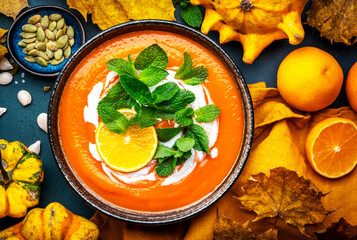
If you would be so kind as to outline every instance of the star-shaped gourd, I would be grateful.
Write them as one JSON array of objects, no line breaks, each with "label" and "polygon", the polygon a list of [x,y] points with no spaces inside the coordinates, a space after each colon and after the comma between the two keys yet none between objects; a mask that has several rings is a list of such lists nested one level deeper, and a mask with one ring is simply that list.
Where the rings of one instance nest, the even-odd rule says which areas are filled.
[{"label": "star-shaped gourd", "polygon": [[244,52],[243,61],[250,65],[264,49],[266,47],[275,40],[288,38],[290,44],[295,45],[300,43],[304,37],[304,30],[301,23],[301,14],[308,0],[191,0],[191,4],[204,6],[206,10],[205,17],[201,27],[202,33],[206,34],[212,30],[220,32],[220,43],[226,43],[232,41],[239,41],[243,46]]}]

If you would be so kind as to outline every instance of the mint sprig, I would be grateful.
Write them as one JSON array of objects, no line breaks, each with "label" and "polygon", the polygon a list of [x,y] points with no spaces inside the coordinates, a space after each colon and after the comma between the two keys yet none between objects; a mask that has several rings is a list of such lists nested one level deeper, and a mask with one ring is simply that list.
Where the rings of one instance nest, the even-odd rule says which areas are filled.
[{"label": "mint sprig", "polygon": [[100,116],[102,121],[108,129],[112,132],[118,133],[121,134],[125,134],[127,129],[129,125],[129,121],[128,120],[124,115],[113,108],[109,106],[108,102],[107,104],[103,104],[98,110],[98,112]]},{"label": "mint sprig", "polygon": [[181,11],[181,16],[182,18],[189,26],[194,27],[200,27],[203,21],[203,16],[200,10],[197,6],[192,5],[189,0],[182,0],[180,1]]},{"label": "mint sprig", "polygon": [[178,134],[185,128],[181,127],[178,127],[176,128],[156,128],[157,135],[160,142],[166,142],[170,140]]},{"label": "mint sprig", "polygon": [[182,126],[183,127],[188,126],[192,124],[193,124],[192,115],[193,117],[194,111],[191,107],[186,107],[186,108],[176,112],[174,118],[176,123]]},{"label": "mint sprig", "polygon": [[196,85],[200,84],[205,81],[208,77],[208,71],[205,67],[201,66],[200,66],[193,68],[193,61],[190,55],[186,52],[184,54],[184,59],[183,63],[179,68],[175,75],[175,78],[183,80],[185,84],[192,85]]},{"label": "mint sprig", "polygon": [[174,97],[175,95],[180,89],[176,83],[172,82],[168,82],[159,86],[152,92],[154,103],[159,103],[165,101],[167,101]]},{"label": "mint sprig", "polygon": [[192,124],[187,130],[185,134],[185,137],[187,137],[191,138],[195,140],[195,144],[194,144],[193,148],[198,151],[204,151],[208,154],[210,154],[209,147],[209,140],[206,132],[204,129],[204,128],[197,124]]},{"label": "mint sprig", "polygon": [[109,60],[106,65],[107,65],[108,70],[117,72],[119,75],[123,75],[125,74],[134,77],[138,76],[134,65],[131,59],[131,55],[128,56],[128,61],[125,61],[127,60],[117,58]]},{"label": "mint sprig", "polygon": [[195,111],[196,119],[194,119],[198,122],[210,122],[217,118],[220,114],[220,110],[216,105],[212,104],[208,105],[207,105]]}]

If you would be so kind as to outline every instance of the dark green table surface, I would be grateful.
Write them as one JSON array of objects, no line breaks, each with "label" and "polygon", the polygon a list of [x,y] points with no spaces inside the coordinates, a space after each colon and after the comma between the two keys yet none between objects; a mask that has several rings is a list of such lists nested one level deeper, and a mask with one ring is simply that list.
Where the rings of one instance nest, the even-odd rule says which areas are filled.
[{"label": "dark green table surface", "polygon": [[[41,156],[43,160],[45,171],[45,175],[39,207],[45,207],[50,203],[55,201],[62,204],[73,212],[83,216],[89,218],[94,214],[94,210],[88,206],[75,194],[66,182],[57,167],[50,150],[47,134],[38,127],[36,121],[38,115],[43,112],[47,112],[47,108],[50,94],[43,91],[43,86],[52,86],[56,79],[36,76],[19,69],[11,84],[4,86],[0,85],[0,107],[7,107],[7,112],[0,117],[0,138],[9,141],[21,140],[27,147],[39,139],[41,142]],[[342,67],[346,79],[349,68],[357,61],[357,46],[347,46],[340,44],[335,44],[331,45],[330,41],[320,37],[320,32],[304,24],[305,34],[305,38],[301,44],[294,46],[290,45],[287,39],[274,42],[263,51],[253,64],[249,65],[242,62],[242,45],[238,42],[231,42],[222,46],[232,57],[239,67],[243,74],[247,83],[250,84],[263,81],[270,87],[276,87],[276,73],[280,63],[286,55],[295,49],[305,46],[314,46],[326,51],[335,57]],[[92,24],[90,16],[87,23],[78,11],[70,9],[80,19],[84,26],[86,33],[86,39],[88,40],[101,31],[98,27],[99,26]],[[24,107],[17,101],[17,92],[23,89],[29,91],[33,98],[32,103],[28,106]],[[30,7],[48,4],[61,6],[67,8],[66,0],[53,0],[49,1],[41,0],[28,0]],[[341,92],[337,100],[333,103],[331,107],[336,107],[348,105],[343,85]],[[12,225],[21,221],[21,219],[14,219],[7,217],[0,220],[0,231]],[[0,28],[9,29],[13,19],[0,14]],[[310,3],[308,3],[302,16],[302,21],[306,22],[306,11],[310,9]],[[218,35],[215,31],[208,35],[218,43]],[[182,21],[177,10],[174,15],[181,23]]]}]

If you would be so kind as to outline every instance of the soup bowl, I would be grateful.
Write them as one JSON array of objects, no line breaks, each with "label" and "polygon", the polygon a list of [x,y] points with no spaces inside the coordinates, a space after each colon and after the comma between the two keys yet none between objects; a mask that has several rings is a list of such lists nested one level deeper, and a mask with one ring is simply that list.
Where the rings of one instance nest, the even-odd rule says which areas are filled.
[{"label": "soup bowl", "polygon": [[[252,103],[246,83],[239,69],[229,55],[215,42],[196,30],[178,23],[158,20],[140,20],[115,26],[100,33],[81,46],[78,51],[71,56],[56,80],[50,99],[48,114],[48,134],[52,153],[60,171],[73,190],[89,205],[99,211],[115,218],[133,223],[148,224],[168,224],[192,217],[209,207],[224,195],[235,182],[243,169],[251,147],[254,123]],[[193,59],[195,65],[200,65],[196,60],[201,56],[207,63],[211,62],[219,69],[208,69],[209,74],[213,74],[207,84],[209,89],[211,83],[211,96],[219,102],[218,106],[222,108],[219,120],[218,147],[215,154],[207,155],[208,160],[203,161],[185,178],[168,186],[163,186],[162,179],[157,177],[162,185],[132,185],[112,177],[116,174],[91,153],[90,141],[94,139],[93,126],[87,126],[82,115],[90,101],[77,96],[86,91],[85,96],[92,94],[87,88],[94,89],[94,84],[101,81],[107,74],[105,67],[108,55],[123,51],[125,56],[132,43],[140,47],[150,42],[158,41],[161,46],[168,51],[169,62],[175,58],[170,49],[174,44],[178,48],[189,52],[196,48]],[[222,76],[227,76],[230,80],[229,84],[214,83]],[[88,131],[91,140],[86,140],[85,134],[72,141],[76,135]],[[186,181],[190,176],[196,174],[195,178]],[[103,168],[112,171],[109,175]],[[104,69],[105,75],[101,70],[96,72],[96,69]],[[230,162],[226,167],[222,162]]]}]

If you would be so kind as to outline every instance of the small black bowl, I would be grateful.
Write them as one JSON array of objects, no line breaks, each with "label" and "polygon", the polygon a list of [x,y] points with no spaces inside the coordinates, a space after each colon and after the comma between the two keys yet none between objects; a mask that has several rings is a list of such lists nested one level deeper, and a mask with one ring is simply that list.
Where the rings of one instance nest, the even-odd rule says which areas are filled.
[{"label": "small black bowl", "polygon": [[76,43],[71,47],[71,55],[78,50],[81,45],[85,42],[85,32],[83,27],[81,23],[77,17],[68,10],[58,6],[44,5],[41,6],[33,7],[24,12],[20,15],[18,17],[9,28],[7,38],[7,45],[9,52],[18,65],[27,71],[33,74],[41,76],[49,76],[47,77],[57,76],[64,66],[68,59],[64,59],[62,63],[54,66],[49,63],[47,67],[43,67],[36,63],[29,63],[23,58],[27,56],[23,52],[23,48],[18,45],[18,44],[22,39],[20,35],[22,31],[22,26],[27,24],[28,19],[34,15],[38,14],[42,16],[48,15],[48,16],[54,13],[60,13],[65,20],[67,26],[73,26],[75,34],[74,38]]}]

